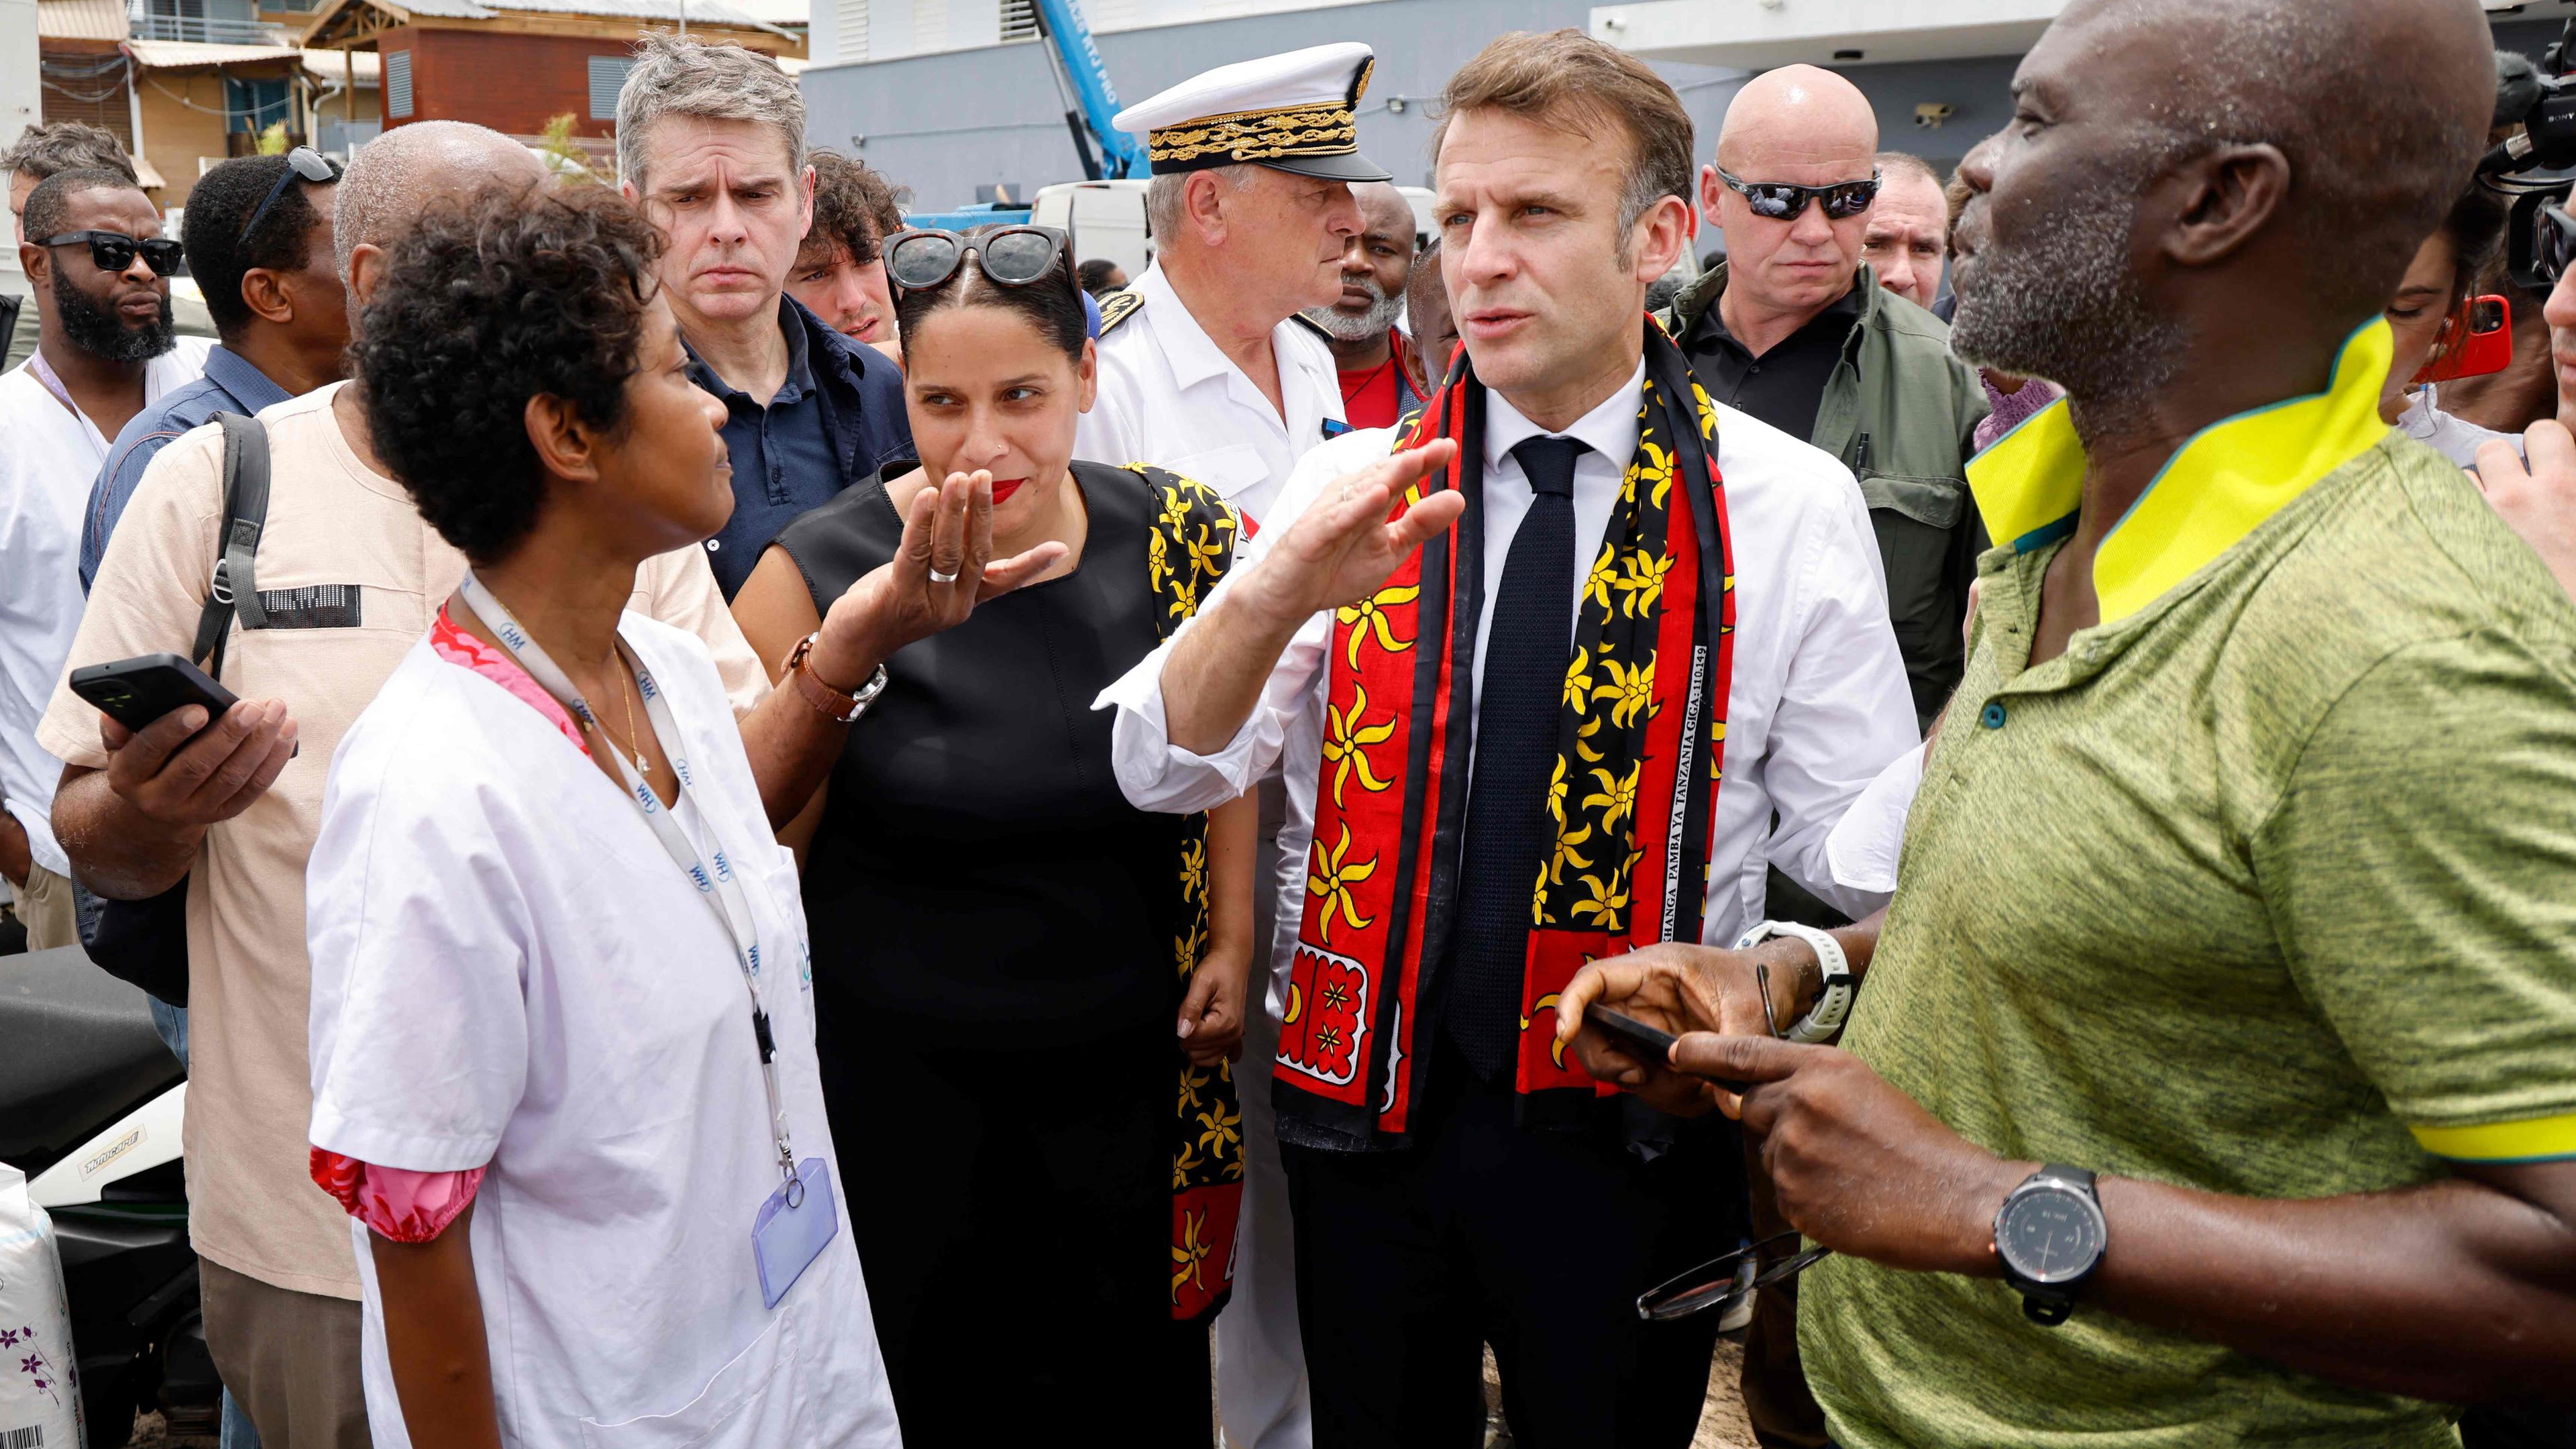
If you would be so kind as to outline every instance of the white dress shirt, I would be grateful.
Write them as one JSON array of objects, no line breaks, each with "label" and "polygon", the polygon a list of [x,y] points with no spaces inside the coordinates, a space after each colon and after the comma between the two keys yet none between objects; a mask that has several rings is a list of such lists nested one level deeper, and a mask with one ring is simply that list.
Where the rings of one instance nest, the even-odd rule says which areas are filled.
[{"label": "white dress shirt", "polygon": [[[1842,887],[1830,869],[1825,842],[1840,816],[1881,771],[1920,742],[1903,666],[1888,617],[1878,550],[1854,476],[1827,454],[1742,412],[1721,406],[1717,451],[1736,570],[1736,633],[1702,942],[1728,945],[1760,914],[1769,864],[1856,917],[1878,908],[1885,895]],[[1102,694],[1100,706],[1116,706],[1112,761],[1123,791],[1138,808],[1175,813],[1212,808],[1271,772],[1284,771],[1289,818],[1283,828],[1270,1008],[1278,1012],[1303,908],[1322,740],[1332,615],[1322,611],[1300,628],[1275,666],[1252,715],[1222,751],[1201,757],[1170,743],[1160,680],[1170,650],[1195,620]],[[1628,384],[1566,431],[1587,445],[1574,470],[1577,590],[1566,599],[1571,619],[1588,562],[1598,553],[1637,434],[1642,366]],[[1483,518],[1487,598],[1498,588],[1513,535],[1529,508],[1530,487],[1510,447],[1542,432],[1498,393],[1489,395],[1484,446]],[[1388,454],[1392,429],[1348,434],[1309,453],[1243,558],[1249,563],[1336,479]],[[1479,687],[1491,615],[1479,619],[1471,688]],[[1243,564],[1210,597],[1211,605],[1243,571]]]},{"label": "white dress shirt", "polygon": [[[110,439],[38,370],[33,357],[0,377],[0,577],[8,581],[0,591],[0,796],[27,833],[34,863],[57,875],[69,875],[69,865],[50,828],[50,808],[63,765],[36,743],[35,733],[72,646],[85,603],[77,566],[84,507],[110,451]],[[182,336],[174,349],[146,365],[145,406],[201,375],[211,341]]]},{"label": "white dress shirt", "polygon": [[1143,461],[1205,484],[1255,521],[1265,522],[1300,458],[1327,437],[1326,423],[1339,424],[1345,417],[1335,361],[1324,339],[1292,318],[1274,326],[1271,338],[1286,417],[1203,330],[1156,263],[1129,287],[1145,304],[1099,340],[1098,395],[1078,426],[1074,457],[1117,465]]}]

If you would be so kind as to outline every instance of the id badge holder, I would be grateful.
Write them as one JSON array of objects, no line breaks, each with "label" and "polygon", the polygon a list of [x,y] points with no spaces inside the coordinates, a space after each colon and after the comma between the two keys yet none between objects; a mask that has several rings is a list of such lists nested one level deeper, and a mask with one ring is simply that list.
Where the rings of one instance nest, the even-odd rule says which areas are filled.
[{"label": "id badge holder", "polygon": [[838,1215],[832,1175],[824,1159],[812,1156],[803,1160],[794,1179],[771,1193],[758,1212],[751,1236],[766,1309],[774,1309],[797,1280],[836,1235]]}]

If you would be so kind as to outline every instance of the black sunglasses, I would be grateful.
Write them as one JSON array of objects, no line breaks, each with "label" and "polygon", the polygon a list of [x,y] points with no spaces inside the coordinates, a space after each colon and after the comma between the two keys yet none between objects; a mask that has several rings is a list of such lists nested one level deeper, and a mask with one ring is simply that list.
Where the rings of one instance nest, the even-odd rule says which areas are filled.
[{"label": "black sunglasses", "polygon": [[1069,233],[1056,228],[1034,225],[1010,225],[991,229],[972,236],[936,229],[904,229],[885,239],[882,252],[889,281],[910,291],[940,286],[955,274],[971,251],[985,277],[1004,286],[1028,286],[1041,280],[1060,255],[1068,287],[1076,284],[1073,252]]},{"label": "black sunglasses", "polygon": [[1767,1268],[1761,1267],[1761,1255],[1767,1248],[1799,1242],[1801,1235],[1792,1230],[1719,1257],[1675,1277],[1641,1294],[1635,1305],[1640,1320],[1666,1321],[1736,1304],[1756,1290],[1795,1275],[1831,1253],[1821,1246],[1798,1251]]},{"label": "black sunglasses", "polygon": [[1777,220],[1791,220],[1803,214],[1811,200],[1821,201],[1827,218],[1842,220],[1857,216],[1869,208],[1881,186],[1882,174],[1874,169],[1871,179],[1820,186],[1809,186],[1780,182],[1746,182],[1719,168],[1714,168],[1722,183],[1745,198],[1755,215]]},{"label": "black sunglasses", "polygon": [[158,277],[180,276],[185,269],[183,248],[179,241],[165,238],[139,239],[119,233],[97,230],[85,230],[60,234],[42,239],[37,244],[48,247],[66,246],[86,243],[93,263],[101,270],[110,273],[122,273],[130,267],[138,253]]},{"label": "black sunglasses", "polygon": [[336,184],[340,177],[330,162],[308,147],[299,146],[287,152],[288,169],[283,172],[237,235],[237,245],[248,241],[291,182],[300,179],[311,184]]}]

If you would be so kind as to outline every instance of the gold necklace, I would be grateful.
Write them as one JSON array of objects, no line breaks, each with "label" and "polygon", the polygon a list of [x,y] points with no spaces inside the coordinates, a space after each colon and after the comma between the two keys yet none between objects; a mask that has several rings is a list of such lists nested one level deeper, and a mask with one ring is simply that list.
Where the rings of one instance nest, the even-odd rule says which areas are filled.
[{"label": "gold necklace", "polygon": [[628,726],[627,742],[621,742],[606,728],[604,720],[594,718],[593,722],[601,735],[613,746],[630,752],[639,776],[649,777],[649,767],[646,756],[640,747],[640,737],[636,729],[632,698],[633,680],[630,672],[621,667],[618,671],[621,683],[621,701]]},{"label": "gold necklace", "polygon": [[640,745],[640,735],[636,728],[633,707],[633,696],[636,691],[631,670],[621,667],[621,699],[624,703],[629,732],[628,737],[628,747],[632,752],[638,776],[649,776],[649,766]]}]

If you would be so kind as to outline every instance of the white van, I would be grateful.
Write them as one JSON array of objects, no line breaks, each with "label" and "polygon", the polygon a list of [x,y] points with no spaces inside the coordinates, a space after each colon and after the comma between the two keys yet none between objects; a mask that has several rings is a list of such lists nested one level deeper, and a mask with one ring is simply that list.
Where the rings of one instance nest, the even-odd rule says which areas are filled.
[{"label": "white van", "polygon": [[[1149,184],[1146,180],[1105,180],[1051,185],[1038,190],[1032,202],[1032,223],[1066,229],[1072,234],[1077,261],[1110,260],[1132,279],[1142,273],[1150,263],[1155,247],[1146,219],[1145,194]],[[1420,186],[1400,186],[1416,218],[1417,246],[1436,233],[1430,218],[1433,192]]]}]

